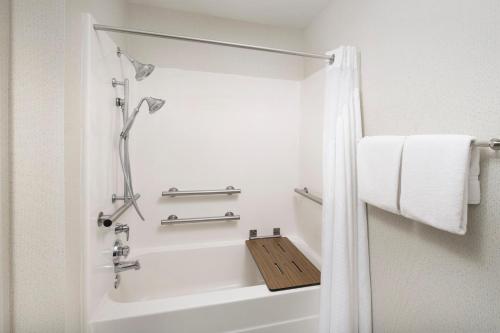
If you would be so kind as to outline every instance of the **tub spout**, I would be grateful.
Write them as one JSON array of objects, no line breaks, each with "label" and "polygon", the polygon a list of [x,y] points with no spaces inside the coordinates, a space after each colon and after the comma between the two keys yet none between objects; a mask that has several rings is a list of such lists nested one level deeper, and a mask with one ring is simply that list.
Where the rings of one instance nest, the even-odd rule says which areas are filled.
[{"label": "tub spout", "polygon": [[134,261],[129,261],[119,262],[114,265],[114,269],[115,273],[120,273],[131,269],[138,270],[140,269],[140,264],[138,260]]}]

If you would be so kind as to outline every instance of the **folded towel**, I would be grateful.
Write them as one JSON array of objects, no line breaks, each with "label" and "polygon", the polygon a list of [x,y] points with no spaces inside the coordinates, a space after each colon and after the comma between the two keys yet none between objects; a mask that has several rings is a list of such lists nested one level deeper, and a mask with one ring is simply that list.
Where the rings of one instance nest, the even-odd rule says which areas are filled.
[{"label": "folded towel", "polygon": [[455,135],[420,135],[407,137],[403,150],[401,173],[400,209],[403,216],[419,221],[443,230],[458,234],[466,233],[469,175],[471,158],[471,143],[474,138],[469,136]]},{"label": "folded towel", "polygon": [[399,214],[399,186],[402,150],[405,139],[405,136],[375,136],[375,137],[363,137],[358,144],[357,155],[358,189],[358,198],[365,202],[391,212]]},{"label": "folded towel", "polygon": [[472,147],[471,154],[470,173],[469,171],[468,203],[471,204],[480,204],[480,182],[479,178],[480,172],[480,149],[477,147]]}]

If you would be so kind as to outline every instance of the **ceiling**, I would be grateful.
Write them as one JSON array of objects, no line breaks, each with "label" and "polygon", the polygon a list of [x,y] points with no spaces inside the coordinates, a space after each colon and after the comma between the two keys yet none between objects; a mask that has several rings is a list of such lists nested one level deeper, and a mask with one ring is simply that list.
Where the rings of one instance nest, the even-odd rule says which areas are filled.
[{"label": "ceiling", "polygon": [[327,5],[330,0],[129,0],[130,3],[161,7],[195,13],[232,19],[262,24],[289,27],[302,28],[306,27],[316,14],[320,12]]}]

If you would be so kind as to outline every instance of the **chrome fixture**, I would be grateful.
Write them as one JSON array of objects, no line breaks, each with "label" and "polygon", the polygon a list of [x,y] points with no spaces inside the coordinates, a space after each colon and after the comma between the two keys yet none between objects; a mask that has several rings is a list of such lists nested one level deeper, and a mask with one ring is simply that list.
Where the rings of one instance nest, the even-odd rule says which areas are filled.
[{"label": "chrome fixture", "polygon": [[257,231],[256,229],[249,230],[249,240],[255,239],[270,238],[276,238],[281,237],[280,228],[273,228],[273,235],[263,236],[258,236]]},{"label": "chrome fixture", "polygon": [[116,201],[126,201],[131,199],[131,196],[126,196],[128,197],[123,196],[119,196],[115,194],[112,194],[112,203],[114,203]]},{"label": "chrome fixture", "polygon": [[120,234],[121,233],[125,233],[126,235],[126,240],[128,241],[129,239],[130,229],[128,225],[126,224],[117,224],[115,227],[114,231],[116,235]]},{"label": "chrome fixture", "polygon": [[104,25],[98,24],[94,24],[93,27],[95,31],[105,31],[132,34],[143,36],[178,40],[182,41],[197,42],[207,44],[232,47],[267,52],[312,58],[328,60],[331,65],[335,59],[335,54],[330,55],[316,54],[297,51],[287,50],[244,44],[227,42],[215,40],[196,38],[184,36],[167,34],[155,32],[132,29]]},{"label": "chrome fixture", "polygon": [[178,224],[193,223],[208,222],[229,221],[233,221],[240,220],[240,215],[236,215],[229,211],[223,216],[208,217],[188,218],[179,218],[175,215],[170,215],[167,219],[161,220],[161,225],[169,225]]},{"label": "chrome fixture", "polygon": [[131,63],[134,67],[136,73],[135,78],[138,81],[140,81],[147,77],[154,71],[155,67],[154,65],[150,64],[144,64],[129,56],[125,53],[118,47],[117,50],[117,54],[119,57],[123,54]]},{"label": "chrome fixture", "polygon": [[[119,262],[114,265],[114,272],[117,274],[125,271],[135,269],[133,270],[138,270],[141,268],[140,264],[141,263],[137,260],[133,261],[129,261]],[[117,288],[118,286],[114,287]]]},{"label": "chrome fixture", "polygon": [[127,138],[130,130],[134,122],[136,117],[139,112],[140,108],[144,101],[146,101],[148,105],[150,115],[151,114],[152,114],[160,109],[165,104],[165,100],[155,98],[151,97],[146,97],[142,98],[137,106],[134,110],[132,114],[127,120],[120,135],[121,135],[122,138]]},{"label": "chrome fixture", "polygon": [[[122,109],[122,118],[124,127],[121,133],[119,144],[119,153],[120,163],[124,176],[124,196],[117,196],[115,193],[112,197],[112,202],[118,200],[131,201],[139,217],[143,220],[145,220],[139,208],[135,198],[132,180],[132,175],[129,154],[129,149],[128,134],[139,111],[140,107],[145,100],[148,103],[150,114],[158,110],[164,105],[164,101],[160,99],[156,99],[151,97],[143,98],[135,109],[133,115],[129,118],[129,79],[124,79],[123,81],[119,81],[114,77],[111,82],[113,87],[122,86],[124,87],[124,99],[117,98],[115,104]],[[121,51],[118,49],[118,55],[121,55]],[[145,77],[144,75],[141,79]]]},{"label": "chrome fixture", "polygon": [[477,147],[484,147],[489,148],[496,151],[500,150],[500,139],[498,138],[493,138],[488,141],[476,141],[472,143]]},{"label": "chrome fixture", "polygon": [[[123,81],[119,81],[115,78],[112,78],[112,85],[113,87],[120,86],[125,86],[127,84],[126,81],[128,79],[126,79]],[[117,103],[116,103],[117,105],[115,106],[121,106],[121,104]],[[122,100],[121,98],[120,100]],[[117,99],[118,101],[118,98]]]},{"label": "chrome fixture", "polygon": [[310,193],[307,187],[302,188],[304,189],[295,188],[294,191],[299,194],[321,205],[322,205],[322,198],[319,197],[311,194]]},{"label": "chrome fixture", "polygon": [[113,247],[112,253],[113,257],[113,263],[117,263],[120,262],[121,257],[125,258],[129,255],[130,250],[129,246],[125,245],[120,241],[122,240],[117,239],[114,244]]},{"label": "chrome fixture", "polygon": [[140,270],[140,264],[138,260],[134,261],[121,261],[122,258],[127,258],[130,252],[129,246],[123,244],[120,239],[116,239],[113,245],[112,254],[112,258],[115,276],[114,285],[115,289],[119,287],[121,280],[119,273],[129,270]]},{"label": "chrome fixture", "polygon": [[[134,201],[131,200],[127,201],[121,206],[112,214],[110,215],[106,215],[102,213],[104,212],[100,212],[98,216],[97,223],[99,227],[110,227],[132,204],[133,206],[133,202]],[[135,199],[136,200],[140,198],[140,194],[135,194],[134,200]]]},{"label": "chrome fixture", "polygon": [[115,106],[119,107],[123,107],[125,104],[125,99],[120,98],[116,98],[115,101]]},{"label": "chrome fixture", "polygon": [[129,132],[143,102],[146,101],[148,105],[150,114],[155,112],[161,108],[166,101],[150,97],[146,97],[142,99],[134,110],[132,116],[128,117],[128,99],[127,99],[125,108],[122,108],[123,112],[127,117],[124,116],[124,127],[120,135],[119,148],[119,155],[121,167],[124,175],[125,189],[125,197],[130,195],[132,203],[137,213],[142,220],[145,220],[136,202],[133,187],[128,145]]},{"label": "chrome fixture", "polygon": [[[128,140],[121,140],[120,138],[119,153],[120,161],[123,173],[124,173],[124,191],[123,200],[127,201],[129,199],[131,200],[135,210],[141,219],[144,220],[144,218],[141,213],[135,199],[133,188],[131,181],[131,169],[129,155],[129,149]],[[122,111],[122,120],[124,125],[127,121],[129,116],[129,79],[124,79],[123,81],[119,81],[114,78],[112,80],[112,86],[115,87],[119,85],[124,87],[124,99],[118,98],[116,100],[116,106],[120,107]],[[123,151],[123,157],[122,154],[122,149]],[[113,196],[112,199],[113,202]]]},{"label": "chrome fixture", "polygon": [[208,190],[180,190],[174,187],[171,188],[167,191],[162,191],[162,196],[174,197],[179,196],[187,196],[208,195],[212,195],[225,194],[229,195],[236,194],[240,194],[242,189],[237,189],[232,186],[228,186],[224,189]]}]

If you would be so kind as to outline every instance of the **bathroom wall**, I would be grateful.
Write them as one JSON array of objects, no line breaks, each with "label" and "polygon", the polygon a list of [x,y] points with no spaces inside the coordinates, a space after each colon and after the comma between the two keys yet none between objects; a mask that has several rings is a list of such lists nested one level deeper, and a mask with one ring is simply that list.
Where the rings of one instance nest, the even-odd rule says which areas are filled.
[{"label": "bathroom wall", "polygon": [[[231,76],[202,74],[206,72],[242,75],[249,77],[257,77],[293,80],[299,83],[300,115],[298,134],[300,143],[299,150],[300,171],[298,165],[294,164],[301,179],[287,180],[288,187],[284,192],[286,200],[292,200],[293,207],[290,212],[295,219],[296,226],[294,230],[318,255],[320,251],[320,238],[321,210],[317,205],[290,193],[293,188],[302,184],[309,186],[313,192],[321,193],[321,144],[321,131],[317,131],[314,124],[321,123],[322,111],[318,106],[322,104],[321,89],[316,89],[318,84],[322,84],[322,79],[319,75],[303,82],[303,58],[297,57],[183,42],[129,36],[127,39],[129,51],[143,61],[153,62],[159,66],[189,70],[197,72],[195,80],[211,78],[228,82]],[[277,27],[239,21],[160,8],[128,4],[128,25],[140,29],[156,31],[164,31],[169,33],[289,49],[303,50],[303,30]],[[159,85],[154,80],[156,73],[143,84]],[[213,99],[221,95],[221,87],[213,92]],[[165,201],[167,205],[186,200],[179,199]],[[275,124],[279,124],[281,120],[277,118]],[[226,96],[231,90],[226,89]]]},{"label": "bathroom wall", "polygon": [[[75,0],[71,1],[31,1],[13,2],[10,10],[6,1],[2,2],[1,32],[2,46],[0,83],[1,105],[2,166],[1,171],[2,187],[6,179],[11,179],[10,205],[6,199],[2,188],[1,209],[3,215],[11,210],[11,301],[12,308],[11,327],[13,331],[26,331],[77,332],[81,329],[80,306],[81,243],[80,214],[80,125],[80,45],[83,39],[79,32],[82,12],[98,9],[99,15],[108,19],[118,16],[120,1],[107,1],[105,6],[98,1]],[[8,92],[4,80],[9,78],[5,64],[8,60],[9,43],[3,39],[9,34],[8,14],[11,18],[11,53],[10,110],[6,116],[4,94]],[[10,160],[10,174],[6,177],[3,140],[8,133],[5,129],[7,124],[11,125],[9,136]],[[2,256],[9,253],[2,248]],[[2,267],[2,274],[10,270]],[[2,215],[2,232],[5,222]],[[1,331],[10,331],[2,326]]]},{"label": "bathroom wall", "polygon": [[[464,133],[487,139],[500,136],[500,78],[497,74],[500,63],[500,19],[500,3],[495,0],[434,1],[384,0],[336,0],[312,22],[306,32],[309,50],[321,52],[346,44],[357,46],[361,54],[362,98],[365,135],[445,133]],[[478,206],[470,206],[468,229],[466,236],[455,236],[369,206],[369,234],[373,298],[374,332],[491,332],[500,330],[500,291],[498,279],[500,275],[500,212],[499,208],[500,156],[484,148],[481,158],[482,203]],[[308,74],[317,70],[321,65],[312,62],[308,67]]]},{"label": "bathroom wall", "polygon": [[[131,157],[136,191],[142,195],[140,202],[147,221],[139,221],[134,212],[126,221],[132,226],[131,241],[133,249],[194,243],[241,239],[247,238],[249,229],[255,229],[264,234],[272,234],[272,227],[281,227],[284,234],[297,234],[293,206],[295,194],[293,190],[298,180],[298,161],[300,85],[297,81],[283,80],[166,68],[159,67],[145,80],[138,83],[131,104],[135,105],[141,96],[154,96],[166,99],[166,105],[153,115],[148,115],[145,105],[135,123],[130,136]],[[241,221],[235,222],[169,226],[160,226],[160,221],[173,214],[183,217],[212,216],[224,215],[228,210],[241,215]],[[224,188],[229,185],[242,189],[242,195],[181,198],[161,198],[161,192],[173,187],[181,189],[213,189]]]},{"label": "bathroom wall", "polygon": [[[299,156],[299,162],[298,166],[299,180],[296,186],[300,188],[307,187],[311,194],[322,197],[322,175],[323,109],[324,91],[323,87],[324,77],[324,71],[320,70],[301,81],[300,99]],[[295,195],[295,212],[297,220],[297,233],[308,245],[315,252],[317,256],[321,256],[321,236],[322,206],[310,200],[299,195]]]},{"label": "bathroom wall", "polygon": [[10,189],[9,172],[9,111],[9,77],[10,45],[10,0],[0,0],[0,31],[0,76],[0,331],[5,332],[9,332],[10,322],[10,307],[9,282],[10,278],[9,274],[10,270],[10,216],[9,193]]},{"label": "bathroom wall", "polygon": [[59,332],[64,330],[64,294],[61,290],[65,277],[64,256],[64,117],[64,88],[61,84],[64,79],[64,1],[16,1],[12,3],[11,48],[11,69],[12,73],[11,92],[11,120],[12,160],[11,164],[12,194],[12,324],[16,332],[37,331],[48,331]]},{"label": "bathroom wall", "polygon": [[[131,36],[127,37],[131,54],[139,58],[156,64],[163,67],[171,67],[183,69],[274,78],[295,80],[303,78],[303,60],[299,57],[289,56],[203,44]],[[128,16],[127,23],[128,27],[217,40],[295,50],[303,50],[303,35],[302,30],[291,28],[285,28],[245,22],[154,7],[132,4],[128,4],[127,9]]]}]

